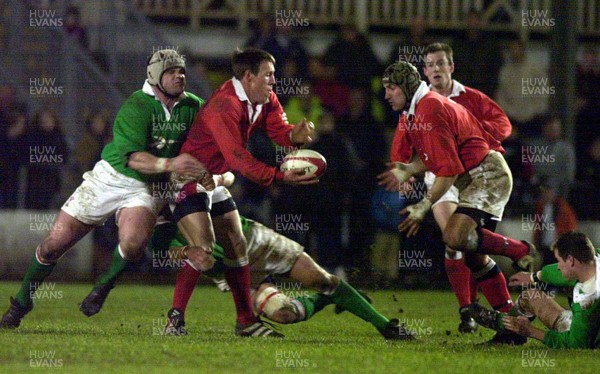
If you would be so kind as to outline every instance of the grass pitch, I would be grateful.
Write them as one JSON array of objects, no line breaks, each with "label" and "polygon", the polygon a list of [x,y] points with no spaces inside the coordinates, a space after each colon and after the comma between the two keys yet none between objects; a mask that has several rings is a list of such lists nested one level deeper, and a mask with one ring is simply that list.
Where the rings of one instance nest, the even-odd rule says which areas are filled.
[{"label": "grass pitch", "polygon": [[[223,294],[213,287],[199,287],[190,301],[186,317],[189,336],[169,337],[160,335],[172,298],[173,286],[120,285],[113,290],[101,313],[88,319],[78,309],[78,305],[91,289],[91,285],[51,284],[39,297],[35,307],[17,330],[0,330],[0,371],[14,373],[28,372],[103,373],[265,373],[277,372],[354,373],[449,373],[458,372],[511,373],[524,370],[531,372],[545,371],[583,373],[597,372],[600,362],[598,351],[561,351],[548,349],[539,342],[531,340],[522,347],[493,347],[477,345],[492,337],[493,331],[484,330],[467,336],[457,333],[458,314],[454,295],[449,291],[376,291],[370,293],[375,306],[388,317],[397,317],[421,334],[417,342],[389,342],[384,340],[373,327],[347,312],[336,316],[331,305],[308,321],[279,328],[286,336],[284,340],[238,338],[234,336],[234,310],[231,294]],[[0,307],[2,314],[8,306],[8,297],[18,290],[17,282],[0,283]]]}]

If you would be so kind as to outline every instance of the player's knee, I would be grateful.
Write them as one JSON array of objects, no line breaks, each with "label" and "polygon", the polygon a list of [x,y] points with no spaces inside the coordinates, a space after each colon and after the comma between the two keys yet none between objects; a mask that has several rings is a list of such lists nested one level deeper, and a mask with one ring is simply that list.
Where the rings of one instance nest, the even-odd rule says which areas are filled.
[{"label": "player's knee", "polygon": [[294,323],[299,321],[299,317],[297,313],[293,310],[286,306],[279,309],[272,313],[271,316],[267,315],[268,318],[275,322],[283,324],[289,324]]},{"label": "player's knee", "polygon": [[531,301],[533,300],[540,299],[544,298],[543,291],[539,290],[540,289],[530,288],[532,289],[527,289],[522,292],[519,298],[519,303],[521,307],[525,310],[529,311],[532,309],[531,306]]},{"label": "player's knee", "polygon": [[455,230],[447,226],[443,233],[443,240],[446,246],[450,247],[452,250],[459,251],[465,251],[465,240],[458,230]]},{"label": "player's knee", "polygon": [[[243,235],[238,236],[231,238],[230,237],[231,248],[230,248],[236,258],[246,256],[247,252],[247,244],[246,240]],[[229,251],[228,248],[224,248],[227,256]]]},{"label": "player's knee", "polygon": [[340,278],[334,275],[330,274],[326,272],[319,272],[315,279],[314,284],[311,286],[321,292],[326,294],[330,294],[335,291],[340,282]]},{"label": "player's knee", "polygon": [[46,263],[54,263],[58,261],[60,257],[64,254],[64,250],[52,245],[52,244],[45,239],[36,249],[36,257],[39,262]]},{"label": "player's knee", "polygon": [[125,260],[130,261],[136,260],[142,256],[145,247],[147,243],[147,239],[139,236],[130,236],[121,239],[119,243],[120,249],[123,256]]},{"label": "player's knee", "polygon": [[257,314],[262,315],[276,322],[284,324],[294,323],[299,321],[304,317],[300,315],[298,308],[294,306],[291,298],[280,291],[276,288],[264,283],[257,292],[253,293],[253,301],[255,310]]}]

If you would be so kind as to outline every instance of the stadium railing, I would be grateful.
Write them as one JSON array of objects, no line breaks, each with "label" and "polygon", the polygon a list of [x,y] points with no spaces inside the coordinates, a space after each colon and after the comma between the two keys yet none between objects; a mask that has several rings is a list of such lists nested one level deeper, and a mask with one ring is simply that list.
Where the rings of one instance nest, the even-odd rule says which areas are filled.
[{"label": "stadium railing", "polygon": [[[187,19],[191,27],[195,29],[199,28],[202,20],[224,20],[236,22],[240,30],[248,27],[248,20],[255,20],[264,13],[275,18],[301,17],[309,19],[311,26],[338,25],[351,22],[356,24],[362,32],[373,26],[381,26],[406,28],[414,16],[420,15],[426,18],[430,27],[437,29],[462,29],[466,27],[466,15],[470,8],[482,13],[481,21],[486,30],[503,31],[534,32],[545,33],[549,31],[548,22],[551,22],[552,0],[495,0],[491,1],[477,0],[452,0],[448,1],[428,0],[264,0],[226,0],[216,3],[203,0],[177,1],[134,0],[135,5],[144,15],[152,17]],[[600,0],[581,0],[572,2],[577,8],[577,21],[580,35],[600,37]],[[524,22],[528,22],[528,27],[522,27]]]}]

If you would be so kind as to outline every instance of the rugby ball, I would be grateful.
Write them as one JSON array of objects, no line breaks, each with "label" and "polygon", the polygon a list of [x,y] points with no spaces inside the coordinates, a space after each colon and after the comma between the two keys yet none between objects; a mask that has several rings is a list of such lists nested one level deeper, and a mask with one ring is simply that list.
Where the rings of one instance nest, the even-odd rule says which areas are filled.
[{"label": "rugby ball", "polygon": [[294,169],[301,169],[303,173],[301,174],[314,175],[319,178],[327,169],[327,162],[323,155],[313,150],[304,149],[300,149],[290,153],[285,156],[279,170],[283,172]]}]

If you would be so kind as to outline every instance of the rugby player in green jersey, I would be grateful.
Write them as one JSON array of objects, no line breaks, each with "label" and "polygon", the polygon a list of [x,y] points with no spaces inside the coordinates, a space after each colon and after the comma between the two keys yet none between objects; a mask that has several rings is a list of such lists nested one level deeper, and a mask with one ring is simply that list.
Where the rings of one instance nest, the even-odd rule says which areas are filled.
[{"label": "rugby player in green jersey", "polygon": [[[561,235],[551,248],[558,263],[545,266],[542,270],[535,273],[519,272],[510,278],[509,285],[523,287],[523,291],[515,304],[515,308],[508,313],[499,313],[476,305],[471,307],[471,314],[476,321],[484,326],[500,331],[507,330],[542,341],[547,347],[569,349],[600,348],[600,252],[583,233],[573,231]],[[572,302],[570,310],[564,308],[554,300],[555,289],[549,289],[548,285],[559,287],[573,287]],[[549,330],[545,331],[531,325],[531,321],[536,316]]]},{"label": "rugby player in green jersey", "polygon": [[[0,321],[1,328],[15,328],[19,326],[23,317],[33,309],[32,297],[36,289],[53,270],[57,261],[75,244],[95,227],[103,224],[110,215],[116,214],[119,231],[119,243],[115,251],[118,255],[113,258],[113,266],[124,268],[127,262],[135,260],[143,253],[156,222],[157,214],[165,203],[152,189],[164,187],[168,180],[168,171],[202,180],[207,189],[214,189],[214,181],[202,163],[187,154],[178,155],[203,100],[185,91],[185,60],[176,50],[162,49],[154,52],[148,61],[147,78],[142,89],[135,92],[127,99],[118,112],[113,126],[114,138],[104,149],[100,160],[93,169],[84,174],[82,183],[64,204],[47,236],[36,249],[16,297],[11,299],[10,306]],[[198,248],[191,248],[188,252],[191,262],[201,269],[205,269],[205,262],[211,255]]]}]

